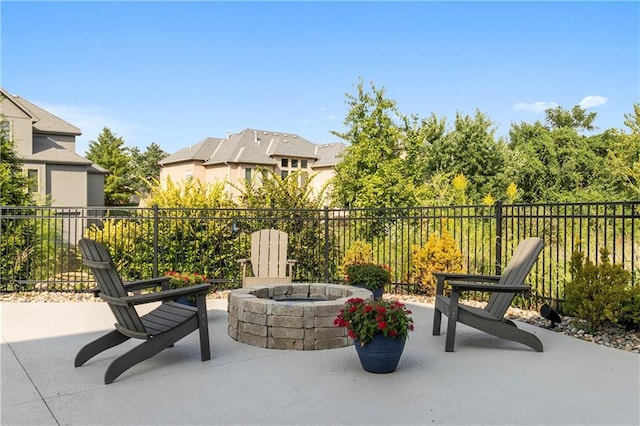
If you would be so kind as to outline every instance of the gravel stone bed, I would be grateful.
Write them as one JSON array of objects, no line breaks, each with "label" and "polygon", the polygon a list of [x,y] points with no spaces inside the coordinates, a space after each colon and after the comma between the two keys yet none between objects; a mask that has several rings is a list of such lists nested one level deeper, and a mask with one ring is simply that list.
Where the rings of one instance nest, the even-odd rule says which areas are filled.
[{"label": "gravel stone bed", "polygon": [[[583,321],[563,315],[562,322],[553,329],[549,328],[550,322],[540,316],[539,312],[524,310],[516,308],[510,308],[507,313],[507,318],[517,320],[565,334],[569,336],[609,347],[640,354],[640,331],[627,331],[623,328],[614,324],[608,324],[593,334],[586,333]],[[103,303],[101,299],[94,297],[93,294],[64,292],[28,292],[0,293],[0,302],[21,303],[37,302],[46,303],[77,302]],[[384,297],[396,298],[405,302],[413,302],[429,304],[433,304],[435,298],[416,295],[407,295],[391,294]],[[211,293],[207,298],[227,298],[228,291]],[[473,301],[464,301],[464,303],[474,306],[482,307],[484,303]]]}]

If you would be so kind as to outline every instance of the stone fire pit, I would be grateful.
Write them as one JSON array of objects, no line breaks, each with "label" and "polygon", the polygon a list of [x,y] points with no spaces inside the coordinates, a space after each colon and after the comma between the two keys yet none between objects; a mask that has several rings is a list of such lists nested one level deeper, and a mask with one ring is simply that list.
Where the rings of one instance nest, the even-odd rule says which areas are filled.
[{"label": "stone fire pit", "polygon": [[370,301],[373,297],[369,290],[350,286],[316,283],[309,284],[305,283],[249,287],[230,291],[228,298],[228,335],[238,341],[255,346],[274,349],[314,350],[344,347],[354,343],[348,338],[345,327],[337,327],[332,323],[348,298],[357,297]]}]

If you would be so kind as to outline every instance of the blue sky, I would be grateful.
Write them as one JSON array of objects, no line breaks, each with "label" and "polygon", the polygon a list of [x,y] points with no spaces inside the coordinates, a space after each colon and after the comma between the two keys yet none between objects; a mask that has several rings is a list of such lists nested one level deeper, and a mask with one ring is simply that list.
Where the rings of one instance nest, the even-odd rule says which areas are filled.
[{"label": "blue sky", "polygon": [[315,143],[326,143],[341,140],[329,132],[343,130],[347,107],[345,93],[353,93],[359,79],[386,89],[386,97],[396,101],[401,112],[425,117],[434,113],[452,125],[456,112],[472,116],[478,108],[494,122],[497,135],[507,135],[511,123],[543,121],[545,108],[559,105],[568,110],[579,103],[598,114],[595,124],[601,129],[623,128],[624,114],[633,112],[633,102],[640,102],[640,4],[636,2],[135,2],[15,2],[1,1],[1,83],[6,91],[22,96],[82,129],[76,152],[83,154],[105,125],[125,140],[125,145],[143,148],[156,141],[169,154],[208,137],[220,137],[249,128],[297,134]]}]

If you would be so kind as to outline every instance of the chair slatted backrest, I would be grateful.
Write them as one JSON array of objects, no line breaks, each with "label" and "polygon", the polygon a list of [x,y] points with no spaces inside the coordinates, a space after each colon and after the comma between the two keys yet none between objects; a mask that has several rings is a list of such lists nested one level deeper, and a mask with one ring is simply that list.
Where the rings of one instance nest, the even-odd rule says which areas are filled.
[{"label": "chair slatted backrest", "polygon": [[[542,239],[535,237],[531,237],[520,242],[503,272],[498,283],[502,285],[523,285],[544,246]],[[501,293],[495,292],[491,296],[485,309],[497,318],[502,318],[507,311],[516,295],[516,293]]]},{"label": "chair slatted backrest", "polygon": [[262,278],[278,278],[286,276],[288,237],[288,233],[274,229],[263,229],[252,233],[251,256],[251,263],[254,276]]},{"label": "chair slatted backrest", "polygon": [[[91,270],[101,292],[108,296],[115,298],[119,298],[127,296],[127,292],[119,275],[108,251],[104,245],[96,241],[87,238],[79,240],[79,244],[83,257],[83,261]],[[147,334],[144,326],[137,312],[133,306],[127,305],[119,305],[107,302],[116,319],[119,326],[118,329],[127,335],[139,337],[140,334]]]}]

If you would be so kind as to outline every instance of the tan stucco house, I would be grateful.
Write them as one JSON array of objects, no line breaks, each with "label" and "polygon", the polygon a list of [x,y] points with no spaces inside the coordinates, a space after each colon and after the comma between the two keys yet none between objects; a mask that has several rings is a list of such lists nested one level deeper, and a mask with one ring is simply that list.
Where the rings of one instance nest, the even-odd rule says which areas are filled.
[{"label": "tan stucco house", "polygon": [[53,206],[72,207],[103,206],[105,176],[108,171],[76,153],[76,137],[81,135],[81,130],[21,97],[10,94],[0,87],[0,116],[2,116],[2,125],[8,126],[9,136],[14,142],[17,155],[21,158],[25,172],[35,182],[30,189],[36,202],[42,203],[49,200]]},{"label": "tan stucco house", "polygon": [[337,157],[344,149],[344,143],[315,144],[295,134],[251,129],[246,129],[236,134],[229,134],[224,138],[207,138],[191,146],[184,148],[160,161],[162,167],[160,175],[161,182],[169,176],[174,183],[192,177],[208,183],[225,182],[228,190],[234,196],[239,195],[235,186],[239,186],[242,179],[252,180],[260,178],[259,169],[269,170],[281,176],[286,176],[295,171],[301,171],[300,180],[313,176],[311,183],[315,190],[321,189],[333,176],[333,169],[337,162]]}]

